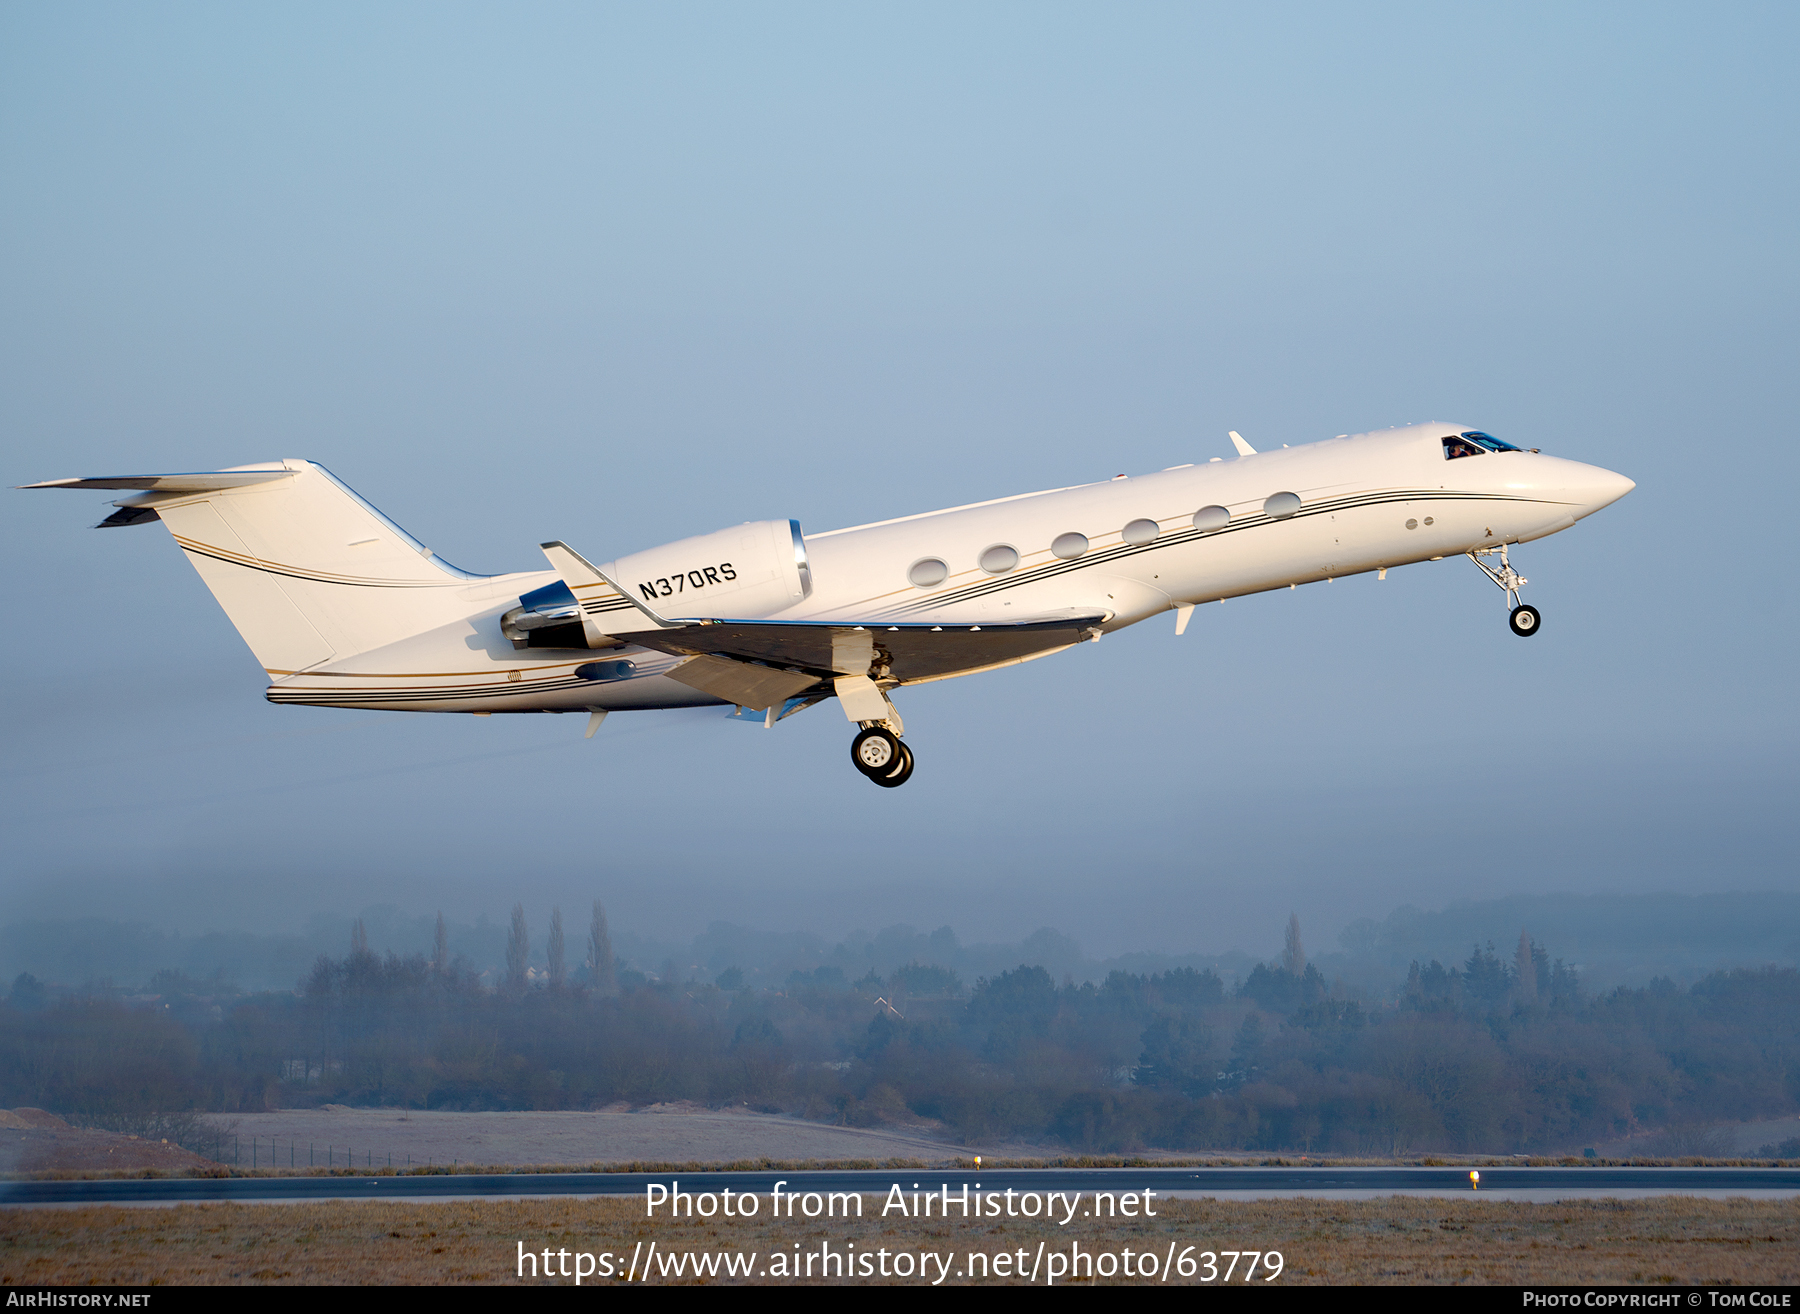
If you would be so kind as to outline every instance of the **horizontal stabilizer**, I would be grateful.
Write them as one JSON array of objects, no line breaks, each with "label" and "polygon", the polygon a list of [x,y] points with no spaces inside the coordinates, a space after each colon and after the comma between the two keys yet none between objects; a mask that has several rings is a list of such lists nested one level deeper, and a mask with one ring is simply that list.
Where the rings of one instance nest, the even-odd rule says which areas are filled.
[{"label": "horizontal stabilizer", "polygon": [[292,477],[290,470],[278,466],[270,469],[180,473],[126,476],[66,478],[19,486],[24,489],[52,489],[134,490],[139,491],[188,494],[227,490]]}]

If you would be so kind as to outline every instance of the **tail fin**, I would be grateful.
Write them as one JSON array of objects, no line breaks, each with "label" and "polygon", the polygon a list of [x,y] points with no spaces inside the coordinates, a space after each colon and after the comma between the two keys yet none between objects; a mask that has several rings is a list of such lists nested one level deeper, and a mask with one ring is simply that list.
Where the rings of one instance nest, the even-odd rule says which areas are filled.
[{"label": "tail fin", "polygon": [[484,578],[448,565],[320,466],[302,459],[216,472],[62,480],[28,487],[139,489],[102,528],[162,519],[268,674],[277,678],[391,643],[469,614],[461,589]]}]

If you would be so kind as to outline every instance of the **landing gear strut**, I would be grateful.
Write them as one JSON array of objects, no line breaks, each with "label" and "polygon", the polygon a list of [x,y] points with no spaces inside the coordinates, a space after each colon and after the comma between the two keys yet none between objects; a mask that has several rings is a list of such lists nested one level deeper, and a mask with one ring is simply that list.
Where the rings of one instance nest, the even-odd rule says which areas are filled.
[{"label": "landing gear strut", "polygon": [[[1509,627],[1516,636],[1529,637],[1537,633],[1541,625],[1541,615],[1535,607],[1519,602],[1519,589],[1529,582],[1510,565],[1507,545],[1503,544],[1497,547],[1471,549],[1466,554],[1493,582],[1505,592],[1510,606]],[[1497,553],[1501,563],[1497,569],[1483,559]]]},{"label": "landing gear strut", "polygon": [[910,778],[915,765],[912,751],[894,734],[883,725],[869,725],[860,731],[853,741],[851,751],[853,766],[881,787],[896,788]]}]

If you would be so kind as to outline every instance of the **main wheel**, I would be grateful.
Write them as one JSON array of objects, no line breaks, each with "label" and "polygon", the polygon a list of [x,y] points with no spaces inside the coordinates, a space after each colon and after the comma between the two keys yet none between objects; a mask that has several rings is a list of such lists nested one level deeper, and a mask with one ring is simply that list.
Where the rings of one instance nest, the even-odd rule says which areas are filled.
[{"label": "main wheel", "polygon": [[878,779],[898,767],[902,757],[902,747],[898,738],[884,728],[872,727],[860,732],[853,741],[851,751],[853,764],[859,771],[873,779]]},{"label": "main wheel", "polygon": [[914,758],[910,749],[903,742],[900,746],[900,761],[890,771],[880,774],[871,774],[871,779],[880,786],[894,788],[903,784],[910,778],[914,768]]},{"label": "main wheel", "polygon": [[1528,605],[1520,605],[1512,610],[1509,616],[1509,627],[1514,634],[1523,637],[1529,637],[1537,633],[1541,623],[1541,615],[1535,607]]}]

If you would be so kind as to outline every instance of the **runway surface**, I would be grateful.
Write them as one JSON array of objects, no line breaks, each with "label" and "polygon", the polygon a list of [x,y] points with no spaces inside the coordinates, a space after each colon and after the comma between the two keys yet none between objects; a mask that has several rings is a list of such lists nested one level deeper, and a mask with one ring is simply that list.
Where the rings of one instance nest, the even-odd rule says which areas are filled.
[{"label": "runway surface", "polygon": [[[643,1195],[652,1182],[690,1193],[771,1193],[842,1192],[886,1194],[897,1182],[905,1192],[928,1191],[1034,1192],[1155,1191],[1158,1197],[1275,1197],[1366,1198],[1393,1194],[1472,1195],[1466,1167],[1185,1168],[1136,1168],[917,1171],[845,1170],[780,1172],[499,1174],[88,1180],[0,1182],[0,1205],[149,1204],[213,1201],[270,1203],[347,1199],[441,1200]],[[1800,1168],[1490,1167],[1480,1169],[1480,1196],[1526,1200],[1675,1194],[1715,1196],[1800,1196]]]}]

